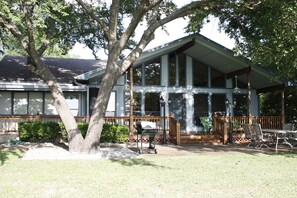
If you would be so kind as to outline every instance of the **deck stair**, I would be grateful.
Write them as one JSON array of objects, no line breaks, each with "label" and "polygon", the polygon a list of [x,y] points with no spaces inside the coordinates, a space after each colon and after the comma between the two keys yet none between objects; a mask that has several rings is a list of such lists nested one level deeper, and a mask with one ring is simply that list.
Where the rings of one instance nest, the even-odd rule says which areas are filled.
[{"label": "deck stair", "polygon": [[181,137],[180,135],[181,140],[181,144],[208,144],[219,145],[223,144],[223,141],[221,136],[212,134],[202,133],[181,133]]}]

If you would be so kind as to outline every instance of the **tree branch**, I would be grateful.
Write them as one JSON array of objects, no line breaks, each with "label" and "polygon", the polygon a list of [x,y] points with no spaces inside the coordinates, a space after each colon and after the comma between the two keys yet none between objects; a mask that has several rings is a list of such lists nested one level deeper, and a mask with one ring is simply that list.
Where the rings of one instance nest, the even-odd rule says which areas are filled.
[{"label": "tree branch", "polygon": [[156,29],[175,19],[188,15],[192,10],[200,8],[207,9],[205,10],[209,9],[208,4],[211,0],[203,0],[199,1],[196,1],[186,5],[179,9],[171,13],[171,14],[164,18],[149,26],[145,32],[144,32],[140,41],[135,48],[125,59],[122,64],[121,73],[125,72],[134,61],[140,56],[144,49],[150,42],[154,37],[154,33]]},{"label": "tree branch", "polygon": [[7,19],[2,15],[0,15],[0,25],[3,27],[7,28],[17,39],[20,43],[23,48],[27,51],[28,49],[28,43],[23,35],[15,24]]},{"label": "tree branch", "polygon": [[161,0],[155,0],[153,3],[149,4],[148,4],[147,0],[144,0],[140,3],[142,4],[138,7],[142,8],[132,16],[131,22],[122,36],[119,42],[119,44],[118,48],[121,49],[120,51],[124,48],[129,39],[132,35],[141,20],[146,13],[148,11],[152,9],[158,5],[163,1]]},{"label": "tree branch", "polygon": [[76,1],[85,11],[94,21],[98,22],[99,26],[100,25],[104,32],[105,37],[109,43],[112,40],[108,27],[106,26],[103,19],[102,18],[98,18],[94,13],[89,6],[85,4],[82,0],[76,0]]},{"label": "tree branch", "polygon": [[110,45],[111,47],[113,42],[114,43],[116,39],[117,33],[118,17],[119,9],[120,5],[119,4],[119,0],[112,0],[111,11],[109,23],[109,28],[110,32],[111,40],[110,39],[111,45]]},{"label": "tree branch", "polygon": [[29,9],[27,5],[26,6],[26,2],[24,2],[23,9],[25,22],[27,30],[29,42],[28,46],[29,54],[30,55],[36,54],[35,41],[34,36],[33,27],[30,14],[29,13]]},{"label": "tree branch", "polygon": [[50,42],[54,35],[49,33],[48,34],[45,40],[38,50],[38,52],[37,52],[39,56],[42,56],[45,51],[48,47],[50,43]]}]

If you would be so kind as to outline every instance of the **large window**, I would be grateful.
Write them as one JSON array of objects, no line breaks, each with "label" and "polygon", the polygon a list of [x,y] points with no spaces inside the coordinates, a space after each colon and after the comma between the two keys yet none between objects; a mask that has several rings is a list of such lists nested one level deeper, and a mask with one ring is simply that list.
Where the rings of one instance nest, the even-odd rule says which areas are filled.
[{"label": "large window", "polygon": [[73,116],[78,116],[79,114],[79,95],[76,93],[65,93],[64,95],[66,99],[66,103],[67,102],[71,112]]},{"label": "large window", "polygon": [[[140,66],[142,65],[138,66],[134,68],[133,69],[133,84],[137,85],[141,85],[142,83],[142,66]],[[130,79],[130,74],[128,71],[128,79]]]},{"label": "large window", "polygon": [[28,93],[26,92],[15,92],[14,95],[14,110],[13,108],[14,115],[27,115],[28,105]]},{"label": "large window", "polygon": [[207,117],[208,115],[208,94],[194,94],[194,121],[197,125],[201,124],[201,117]]},{"label": "large window", "polygon": [[[51,93],[47,92],[48,93],[42,92],[0,92],[0,115],[35,115],[39,114],[43,115],[56,115],[58,114],[54,105],[53,99],[52,98]],[[73,93],[67,92],[69,93],[64,93],[65,98],[71,111],[74,116],[78,116],[80,111],[79,97],[79,93]]]},{"label": "large window", "polygon": [[176,79],[176,58],[175,53],[171,53],[169,56],[169,72],[168,70],[169,74],[169,85],[171,86],[175,86],[177,84]]},{"label": "large window", "polygon": [[136,115],[140,116],[141,114],[141,93],[138,93],[134,92],[133,95],[133,114]]},{"label": "large window", "polygon": [[179,86],[185,86],[186,84],[186,55],[185,55],[181,53],[179,55],[178,53],[178,58],[179,66],[178,64],[179,76]]},{"label": "large window", "polygon": [[237,116],[247,116],[247,95],[243,94],[234,94],[233,97],[234,101],[236,101],[236,104],[234,108],[234,115]]},{"label": "large window", "polygon": [[225,74],[219,71],[212,68],[211,71],[211,87],[217,87],[224,88],[225,86]]},{"label": "large window", "polygon": [[115,116],[116,106],[116,93],[114,92],[112,92],[110,96],[106,112],[106,116]]},{"label": "large window", "polygon": [[159,93],[146,93],[145,96],[145,115],[149,115],[158,116],[160,115],[160,105],[159,101],[160,95]]},{"label": "large window", "polygon": [[221,115],[225,115],[226,106],[225,102],[226,96],[225,94],[212,94],[212,112],[216,112]]},{"label": "large window", "polygon": [[208,85],[208,66],[207,66],[196,60],[194,60],[193,63],[193,85],[197,87],[207,87]]},{"label": "large window", "polygon": [[29,115],[31,115],[42,114],[43,110],[43,93],[39,92],[30,92],[29,95],[29,106],[28,111],[29,109]]},{"label": "large window", "polygon": [[12,101],[11,100],[11,94],[12,96],[11,92],[0,92],[0,114],[3,115],[11,115],[12,111],[11,110]]},{"label": "large window", "polygon": [[160,73],[161,69],[160,70],[161,65],[160,58],[159,58],[145,64],[145,84],[148,85],[160,85],[161,77]]},{"label": "large window", "polygon": [[50,93],[45,93],[44,101],[45,109],[44,114],[47,115],[56,115],[58,114],[54,105],[54,102]]}]

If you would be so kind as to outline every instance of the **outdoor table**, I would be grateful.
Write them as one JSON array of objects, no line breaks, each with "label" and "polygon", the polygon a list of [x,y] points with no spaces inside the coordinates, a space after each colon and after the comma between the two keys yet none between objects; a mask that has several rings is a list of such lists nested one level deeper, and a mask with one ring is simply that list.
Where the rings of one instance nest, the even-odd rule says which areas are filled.
[{"label": "outdoor table", "polygon": [[277,154],[278,143],[279,145],[279,139],[281,139],[284,141],[280,144],[286,144],[290,146],[292,148],[293,148],[292,144],[287,141],[287,139],[286,134],[289,133],[296,133],[296,131],[290,130],[273,129],[262,129],[262,132],[265,133],[273,134],[276,139],[275,147],[275,151]]},{"label": "outdoor table", "polygon": [[[152,151],[156,154],[157,154],[157,151],[155,147],[155,143],[154,145],[153,142],[155,138],[156,133],[158,132],[158,128],[154,127],[153,127],[155,123],[151,124],[153,125],[146,125],[138,124],[137,127],[137,137],[140,133],[141,137],[141,145],[139,149],[138,145],[138,141],[137,144],[137,146],[140,154],[143,153],[144,149],[143,148],[143,137],[144,135],[148,135],[149,137],[149,147],[147,149],[149,153]],[[144,123],[148,123],[150,122],[146,122]],[[138,137],[137,138],[138,140]]]}]

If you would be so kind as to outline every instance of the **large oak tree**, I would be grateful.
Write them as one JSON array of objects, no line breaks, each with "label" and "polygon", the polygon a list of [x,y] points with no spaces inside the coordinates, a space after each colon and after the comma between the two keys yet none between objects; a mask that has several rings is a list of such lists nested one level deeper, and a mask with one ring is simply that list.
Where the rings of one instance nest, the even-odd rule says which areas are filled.
[{"label": "large oak tree", "polygon": [[[210,13],[220,17],[225,28],[231,35],[236,36],[238,32],[237,27],[241,25],[242,13],[246,16],[253,15],[253,12],[249,13],[246,11],[255,9],[259,4],[264,6],[263,10],[274,11],[266,8],[272,0],[257,1],[253,0],[206,0],[194,1],[181,7],[177,7],[172,0],[114,0],[110,1],[90,0],[86,1],[80,0],[67,1],[59,0],[2,0],[0,4],[0,27],[1,40],[4,46],[19,46],[28,58],[28,62],[30,70],[41,77],[48,85],[52,94],[56,108],[63,122],[68,133],[69,149],[72,152],[96,153],[100,145],[100,138],[107,106],[112,89],[118,78],[123,75],[126,71],[141,54],[146,46],[154,39],[154,33],[157,28],[161,28],[167,23],[177,18],[192,15],[195,19],[195,23],[200,26],[202,19]],[[87,135],[83,138],[68,107],[59,84],[46,65],[42,61],[43,54],[49,47],[57,44],[66,50],[76,41],[83,42],[96,51],[100,48],[105,48],[108,53],[106,69],[102,79],[94,108],[90,120]],[[146,24],[146,28],[139,41],[131,42],[137,27],[141,24]],[[251,29],[251,33],[256,32],[261,26]],[[123,53],[124,49],[130,49],[128,56]],[[233,28],[233,21],[240,21]],[[13,41],[16,45],[4,45]]]},{"label": "large oak tree", "polygon": [[[31,71],[39,76],[47,83],[52,94],[55,106],[60,117],[68,133],[69,149],[72,152],[77,152],[94,153],[99,150],[101,133],[104,122],[105,113],[110,95],[113,87],[117,80],[141,54],[143,50],[154,38],[154,33],[156,29],[177,18],[186,16],[196,9],[203,11],[208,11],[212,4],[212,0],[208,0],[194,1],[178,9],[172,1],[154,0],[129,0],[125,1],[113,0],[110,5],[102,1],[87,1],[77,0],[78,6],[69,1],[55,0],[5,0],[0,2],[0,28],[2,44],[7,47],[16,46],[20,47],[28,58],[28,66]],[[74,117],[71,113],[65,99],[61,88],[55,77],[44,63],[42,57],[45,51],[52,45],[58,44],[63,48],[67,49],[72,45],[74,40],[82,38],[87,45],[93,48],[105,47],[108,52],[108,58],[106,68],[100,87],[96,102],[90,118],[89,129],[84,140],[78,128]],[[147,24],[147,28],[143,33],[141,39],[132,47],[130,52],[127,56],[123,56],[123,50],[127,48],[135,32],[137,26],[145,20]],[[80,37],[75,34],[88,33],[88,28],[81,18],[85,18],[84,14],[88,15],[94,24],[89,27],[95,27],[97,31],[91,33],[87,36]],[[13,45],[4,45],[11,42],[18,44]],[[83,27],[79,31],[78,22]],[[97,42],[98,46],[95,46],[91,41]],[[128,25],[124,27],[124,19]]]}]

